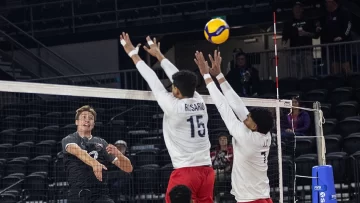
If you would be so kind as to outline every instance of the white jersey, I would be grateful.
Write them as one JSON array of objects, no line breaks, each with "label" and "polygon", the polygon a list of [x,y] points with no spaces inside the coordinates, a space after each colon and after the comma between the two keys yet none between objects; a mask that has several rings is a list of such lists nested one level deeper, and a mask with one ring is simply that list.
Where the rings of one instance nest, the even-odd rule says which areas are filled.
[{"label": "white jersey", "polygon": [[[241,99],[233,90],[229,84],[225,82],[220,85],[224,95],[219,91],[214,82],[210,82],[207,87],[214,102],[218,109],[220,114],[233,138],[232,138],[234,154],[233,167],[231,176],[232,186],[231,194],[233,194],[237,202],[247,202],[262,199],[270,198],[270,191],[269,180],[267,176],[268,165],[267,164],[268,157],[271,141],[271,137],[270,133],[265,135],[258,132],[253,132],[240,121],[244,121],[249,113]],[[240,120],[237,119],[234,113],[235,112]]]},{"label": "white jersey", "polygon": [[[190,167],[197,166],[211,165],[210,150],[211,145],[209,139],[207,125],[208,121],[208,117],[206,105],[202,97],[196,91],[193,98],[178,99],[174,97],[172,93],[167,92],[163,85],[152,70],[142,61],[140,61],[135,65],[141,74],[148,83],[159,105],[164,112],[163,123],[163,132],[165,143],[171,158],[172,162],[174,168]],[[167,59],[163,59],[160,64],[171,81],[172,81],[172,75],[179,70]]]}]

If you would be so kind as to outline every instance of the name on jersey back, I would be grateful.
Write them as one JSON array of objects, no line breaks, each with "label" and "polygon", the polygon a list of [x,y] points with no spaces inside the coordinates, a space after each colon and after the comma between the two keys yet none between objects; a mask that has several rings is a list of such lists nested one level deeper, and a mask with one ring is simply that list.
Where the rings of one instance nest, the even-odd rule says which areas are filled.
[{"label": "name on jersey back", "polygon": [[203,103],[195,103],[191,104],[185,104],[185,111],[192,111],[190,112],[197,111],[201,111],[205,110],[205,104]]}]

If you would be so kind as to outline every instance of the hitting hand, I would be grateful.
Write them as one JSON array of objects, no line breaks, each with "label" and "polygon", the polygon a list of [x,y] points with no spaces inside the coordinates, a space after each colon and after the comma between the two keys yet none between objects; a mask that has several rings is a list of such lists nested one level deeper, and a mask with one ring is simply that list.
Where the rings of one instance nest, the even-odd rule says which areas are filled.
[{"label": "hitting hand", "polygon": [[92,168],[93,168],[93,171],[96,177],[99,181],[102,181],[102,170],[107,170],[107,168],[103,165],[101,163],[97,162]]}]

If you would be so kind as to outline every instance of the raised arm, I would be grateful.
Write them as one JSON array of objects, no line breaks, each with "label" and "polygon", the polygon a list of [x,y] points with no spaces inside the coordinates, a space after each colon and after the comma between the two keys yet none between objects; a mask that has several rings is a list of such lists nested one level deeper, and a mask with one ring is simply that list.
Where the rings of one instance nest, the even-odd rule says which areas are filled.
[{"label": "raised arm", "polygon": [[199,68],[202,75],[203,75],[206,85],[211,97],[215,104],[227,128],[232,136],[236,137],[247,134],[245,133],[241,133],[241,132],[250,130],[244,125],[244,124],[237,119],[234,113],[226,100],[226,99],[222,93],[221,93],[212,79],[209,73],[209,69],[206,62],[205,61],[201,52],[196,52],[196,57],[195,61]]},{"label": "raised arm", "polygon": [[148,35],[146,38],[149,48],[148,48],[145,46],[143,47],[145,51],[146,51],[151,55],[154,57],[156,57],[158,61],[159,61],[162,68],[165,72],[170,81],[173,82],[172,75],[179,71],[176,67],[176,66],[172,64],[169,60],[165,58],[165,56],[161,53],[160,48],[160,42],[157,42],[155,37],[152,41],[151,39]]},{"label": "raised arm", "polygon": [[220,85],[220,87],[228,103],[237,116],[241,121],[244,121],[247,117],[249,113],[248,109],[247,108],[238,94],[237,94],[226,80],[224,76],[221,72],[221,62],[222,58],[221,58],[220,54],[221,53],[216,50],[214,52],[214,56],[213,58],[210,54],[209,57],[212,64],[212,68],[210,70],[211,75],[212,75],[217,78],[218,81]]},{"label": "raised arm", "polygon": [[132,44],[129,36],[127,33],[123,33],[120,37],[120,41],[124,48],[124,49],[129,56],[133,61],[137,68],[139,72],[148,84],[154,95],[159,105],[165,113],[167,113],[173,109],[173,105],[176,99],[170,94],[167,91],[164,86],[159,79],[154,71],[142,60],[138,54],[138,52],[140,44],[135,48]]}]

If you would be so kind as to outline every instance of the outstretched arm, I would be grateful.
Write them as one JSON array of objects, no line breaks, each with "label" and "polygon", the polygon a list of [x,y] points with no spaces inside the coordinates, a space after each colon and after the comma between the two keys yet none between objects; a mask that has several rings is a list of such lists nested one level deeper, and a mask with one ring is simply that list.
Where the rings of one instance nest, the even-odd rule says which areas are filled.
[{"label": "outstretched arm", "polygon": [[166,113],[172,110],[175,99],[172,95],[169,94],[161,82],[158,78],[155,72],[142,60],[138,54],[139,46],[141,45],[139,45],[135,48],[132,44],[130,40],[129,36],[127,33],[123,33],[120,37],[120,41],[124,48],[124,49],[129,56],[133,61],[137,68],[139,72],[148,84],[154,95],[159,105],[165,113]]},{"label": "outstretched arm", "polygon": [[220,87],[227,101],[232,109],[240,120],[243,121],[248,118],[247,117],[249,113],[249,112],[247,108],[238,94],[237,94],[226,80],[224,76],[221,72],[221,62],[222,58],[221,58],[220,54],[221,53],[216,50],[214,52],[214,56],[213,58],[210,54],[209,57],[212,64],[212,68],[210,70],[211,75],[212,75],[217,78],[218,81],[220,85]]},{"label": "outstretched arm", "polygon": [[196,57],[195,61],[199,68],[202,75],[203,75],[206,85],[211,97],[215,104],[225,124],[231,135],[237,138],[241,136],[243,136],[247,133],[241,133],[245,131],[250,131],[244,124],[237,119],[234,113],[230,107],[223,94],[221,93],[212,79],[209,73],[209,69],[207,65],[207,62],[205,61],[201,52],[196,52],[195,57],[196,55]]},{"label": "outstretched arm", "polygon": [[172,75],[179,71],[176,67],[176,66],[174,65],[167,59],[165,57],[161,52],[160,49],[160,42],[157,42],[155,37],[152,41],[149,36],[147,37],[146,38],[147,42],[150,48],[148,48],[145,46],[143,47],[148,53],[154,57],[156,57],[160,63],[161,67],[162,67],[170,81],[173,82]]}]

